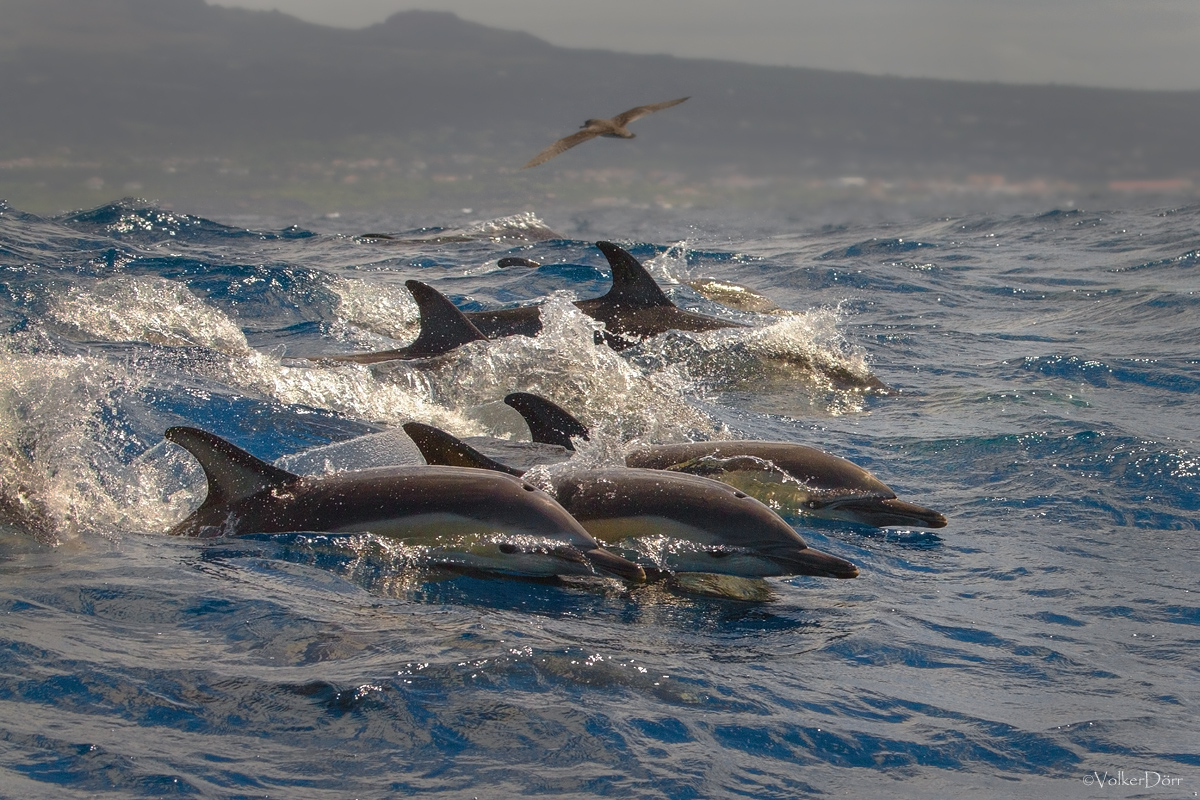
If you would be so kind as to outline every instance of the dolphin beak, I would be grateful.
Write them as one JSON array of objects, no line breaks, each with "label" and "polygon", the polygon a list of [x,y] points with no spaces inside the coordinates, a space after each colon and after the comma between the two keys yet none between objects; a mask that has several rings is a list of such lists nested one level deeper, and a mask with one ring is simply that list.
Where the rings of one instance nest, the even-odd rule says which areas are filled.
[{"label": "dolphin beak", "polygon": [[[924,507],[898,499],[889,499],[882,504],[892,513],[913,520],[917,520],[922,526],[932,528],[939,528],[947,526],[947,518],[942,514]],[[907,524],[919,524],[916,522],[911,522]]]},{"label": "dolphin beak", "polygon": [[640,566],[610,552],[598,548],[585,552],[584,554],[597,572],[614,576],[626,580],[640,583],[646,580],[645,572]]},{"label": "dolphin beak", "polygon": [[791,574],[847,579],[858,577],[859,573],[857,566],[850,562],[840,558],[809,547],[799,549],[788,547],[775,550],[762,551],[762,555],[778,563],[789,570]]},{"label": "dolphin beak", "polygon": [[824,507],[841,518],[877,527],[906,526],[941,528],[947,526],[947,519],[944,515],[927,508],[895,498],[853,498],[842,501],[834,501]]}]

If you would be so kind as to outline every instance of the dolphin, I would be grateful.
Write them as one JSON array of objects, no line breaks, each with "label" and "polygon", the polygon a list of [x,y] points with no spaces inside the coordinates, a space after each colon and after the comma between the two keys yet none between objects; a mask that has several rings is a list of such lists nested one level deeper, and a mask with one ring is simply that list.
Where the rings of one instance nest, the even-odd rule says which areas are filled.
[{"label": "dolphin", "polygon": [[627,139],[635,138],[635,134],[629,131],[626,126],[630,123],[644,116],[679,104],[690,98],[684,97],[667,101],[634,107],[611,118],[594,118],[586,120],[579,131],[559,139],[536,155],[521,168],[526,169],[542,164],[567,150],[593,138],[600,137],[622,138]]},{"label": "dolphin", "polygon": [[613,286],[604,297],[581,301],[576,304],[584,313],[605,324],[607,332],[634,340],[644,339],[672,330],[702,332],[726,328],[747,327],[742,324],[680,309],[673,304],[642,265],[627,251],[609,242],[600,241],[595,244],[604,254],[613,272]]},{"label": "dolphin", "polygon": [[416,280],[406,280],[405,285],[413,295],[418,305],[420,324],[419,336],[409,345],[397,349],[357,354],[312,356],[309,360],[340,361],[368,364],[392,360],[406,360],[432,358],[449,352],[464,344],[488,338],[474,326],[450,300],[428,285]]},{"label": "dolphin", "polygon": [[[605,324],[604,341],[615,350],[626,349],[644,339],[672,330],[699,332],[746,326],[736,322],[680,309],[669,299],[641,263],[627,251],[611,242],[599,241],[595,244],[606,257],[612,271],[612,288],[602,297],[574,302],[581,312]],[[515,335],[535,336],[541,329],[540,308],[536,305],[488,311],[467,312],[465,316],[488,338]]]},{"label": "dolphin", "polygon": [[[705,297],[733,309],[755,313],[786,315],[791,313],[781,308],[769,298],[748,287],[721,279],[706,277],[686,280],[686,284]],[[501,268],[521,267],[538,268],[543,264],[532,259],[516,256],[501,257],[496,263]]]},{"label": "dolphin", "polygon": [[511,476],[450,467],[386,467],[302,477],[267,463],[211,433],[191,427],[171,427],[164,437],[188,450],[204,468],[209,490],[201,506],[169,532],[175,536],[210,537],[283,532],[364,533],[435,547],[458,543],[464,546],[450,548],[456,565],[481,571],[527,575],[573,575],[601,573],[636,581],[645,580],[641,567],[601,549],[595,539],[550,496]]},{"label": "dolphin", "polygon": [[[903,526],[938,528],[946,526],[947,518],[936,511],[899,499],[894,491],[871,473],[845,459],[805,445],[783,442],[755,441],[710,441],[640,447],[626,454],[626,465],[632,467],[704,475],[731,485],[757,498],[782,514],[799,514],[878,527]],[[586,427],[558,405],[530,393],[512,393],[504,399],[528,421],[534,441],[573,449],[572,437],[586,438]]]},{"label": "dolphin", "polygon": [[[701,572],[753,577],[804,575],[851,579],[859,574],[855,564],[809,547],[794,529],[767,506],[726,484],[698,476],[643,469],[617,468],[564,472],[551,478],[557,500],[598,540],[615,545],[634,539],[645,542],[673,540],[660,556],[670,572]],[[429,463],[479,468],[516,475],[520,472],[491,459],[441,429],[411,421],[403,426]]]},{"label": "dolphin", "polygon": [[734,440],[661,445],[639,448],[627,454],[626,463],[631,466],[711,476],[751,494],[782,513],[793,514],[801,513],[816,517],[881,527],[896,526],[945,527],[948,519],[940,513],[898,498],[895,492],[868,471],[847,460],[812,447],[784,442]]},{"label": "dolphin", "polygon": [[542,265],[538,262],[527,258],[512,256],[504,257],[498,260],[497,264],[500,268],[521,267],[537,268]]},{"label": "dolphin", "polygon": [[720,279],[708,277],[688,280],[687,285],[708,299],[734,309],[742,311],[763,314],[788,315],[792,313],[781,308],[771,299],[748,287]]}]

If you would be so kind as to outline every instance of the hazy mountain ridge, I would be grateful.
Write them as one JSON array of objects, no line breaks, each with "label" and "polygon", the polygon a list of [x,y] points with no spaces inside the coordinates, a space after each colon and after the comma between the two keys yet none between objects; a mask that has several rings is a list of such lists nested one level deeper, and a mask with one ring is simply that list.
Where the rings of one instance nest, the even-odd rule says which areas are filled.
[{"label": "hazy mountain ridge", "polygon": [[746,175],[922,177],[997,173],[1013,179],[1045,178],[1089,182],[1125,179],[1200,178],[1200,155],[1191,132],[1200,129],[1200,92],[1152,92],[1048,86],[1015,86],[883,77],[555,47],[528,34],[493,29],[438,12],[404,12],[362,30],[317,26],[281,14],[208,6],[201,0],[0,0],[0,108],[0,159],[44,158],[60,151],[100,161],[198,156],[266,160],[395,154],[406,160],[474,159],[474,172],[511,169],[588,117],[613,114],[635,104],[691,94],[691,102],[638,122],[639,139],[575,150],[538,170],[655,166],[692,175],[719,169]]}]

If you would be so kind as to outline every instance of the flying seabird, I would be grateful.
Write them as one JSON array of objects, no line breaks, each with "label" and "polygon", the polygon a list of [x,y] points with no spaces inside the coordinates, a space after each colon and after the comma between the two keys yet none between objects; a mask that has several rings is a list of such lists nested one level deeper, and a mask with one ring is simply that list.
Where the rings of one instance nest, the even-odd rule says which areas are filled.
[{"label": "flying seabird", "polygon": [[533,167],[543,163],[573,147],[583,142],[599,136],[630,139],[636,136],[624,126],[648,114],[685,102],[689,97],[684,97],[679,99],[635,107],[609,119],[588,119],[579,131],[557,141],[542,151],[522,167],[522,169]]}]

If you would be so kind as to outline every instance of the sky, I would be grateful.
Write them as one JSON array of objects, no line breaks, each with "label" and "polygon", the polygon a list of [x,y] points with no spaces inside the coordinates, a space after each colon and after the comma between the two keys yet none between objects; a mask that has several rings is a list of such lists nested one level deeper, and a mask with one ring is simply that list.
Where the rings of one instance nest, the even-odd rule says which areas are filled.
[{"label": "sky", "polygon": [[452,11],[462,18],[495,27],[526,31],[559,46],[711,58],[760,64],[822,68],[872,74],[1029,84],[1057,84],[1161,90],[1200,90],[1200,0],[588,0],[227,0],[208,0],[212,4],[257,9],[276,9],[312,22],[357,29],[382,20],[399,10],[418,9]]}]

